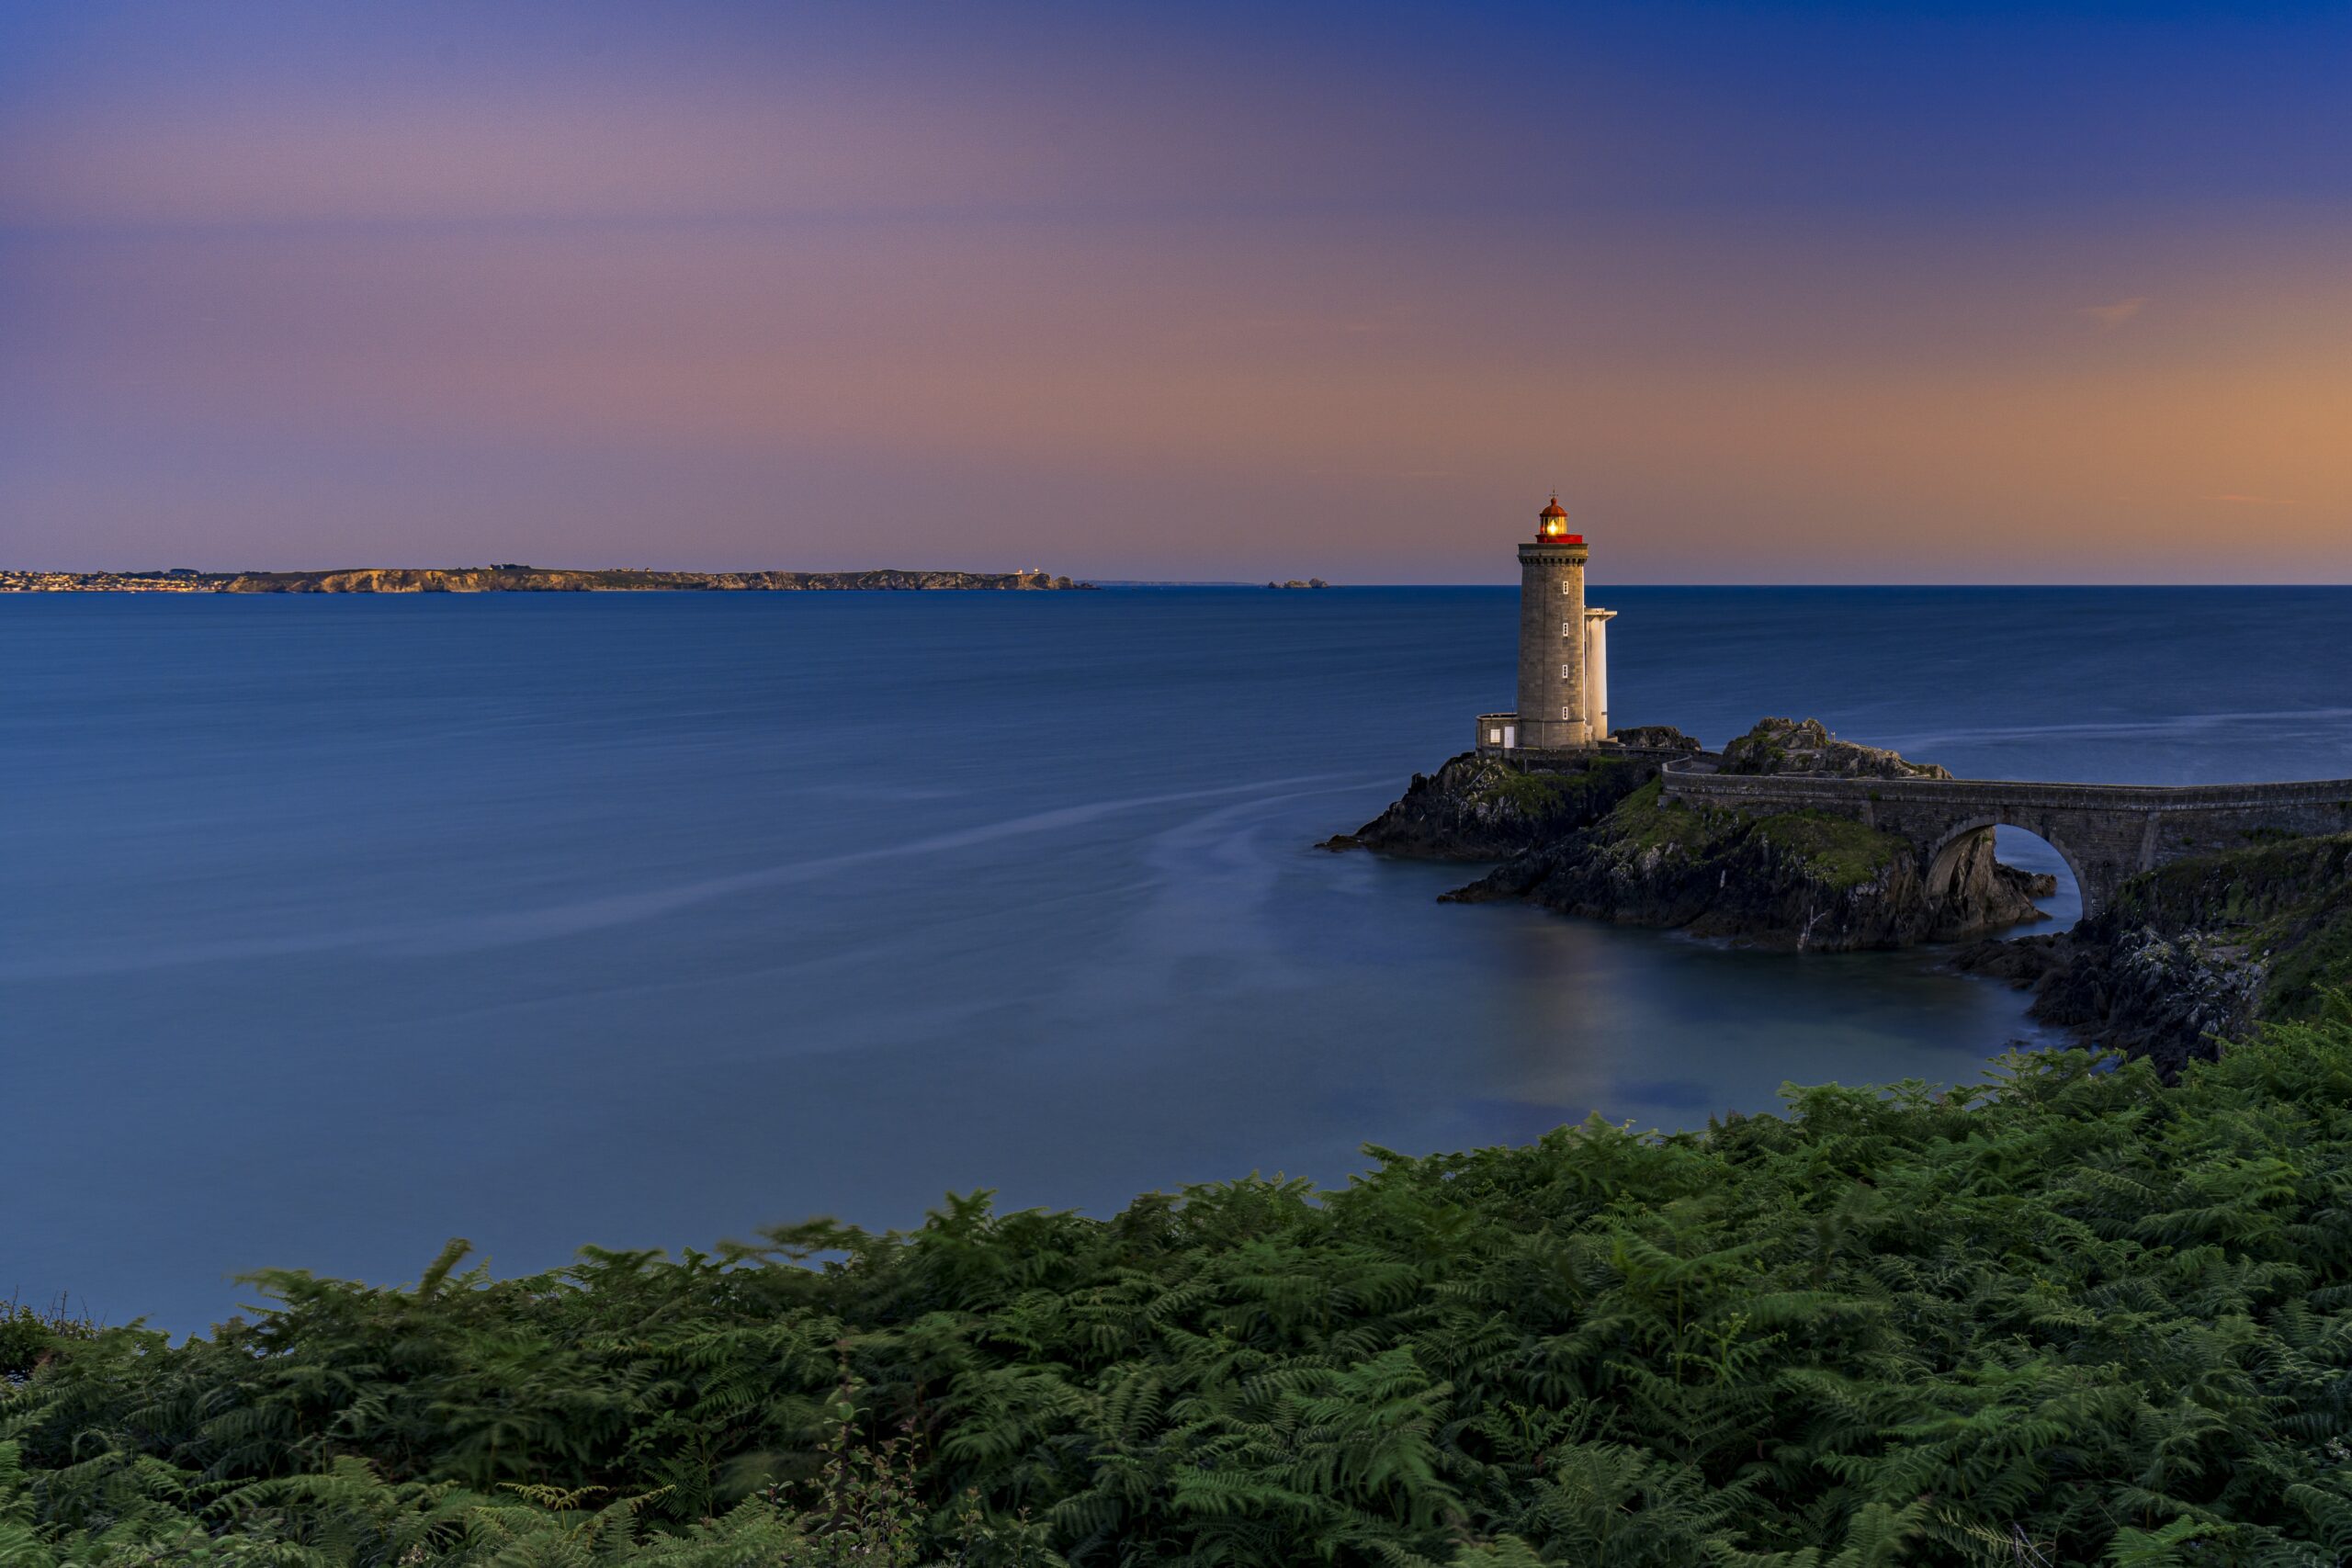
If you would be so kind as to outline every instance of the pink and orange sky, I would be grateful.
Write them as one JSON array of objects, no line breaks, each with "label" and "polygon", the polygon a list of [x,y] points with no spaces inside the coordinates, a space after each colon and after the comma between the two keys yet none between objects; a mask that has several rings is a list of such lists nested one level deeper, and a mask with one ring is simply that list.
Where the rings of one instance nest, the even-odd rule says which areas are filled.
[{"label": "pink and orange sky", "polygon": [[1508,581],[1512,543],[1555,484],[1596,544],[1595,577],[1624,581],[2346,581],[2352,561],[2352,8],[2331,6],[1388,6],[119,5],[0,6],[0,566],[219,569],[529,560],[551,565],[1045,567],[1100,578]]}]

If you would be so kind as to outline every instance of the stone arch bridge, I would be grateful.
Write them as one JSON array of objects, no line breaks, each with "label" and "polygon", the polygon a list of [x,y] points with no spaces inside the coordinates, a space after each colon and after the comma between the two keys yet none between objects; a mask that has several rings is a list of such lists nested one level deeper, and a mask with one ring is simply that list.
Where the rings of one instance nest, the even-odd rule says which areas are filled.
[{"label": "stone arch bridge", "polygon": [[1837,815],[1905,839],[1914,846],[1929,896],[1941,898],[1968,851],[2001,824],[2032,831],[2055,848],[2076,876],[2086,919],[2106,908],[2125,878],[2184,856],[2245,846],[2250,835],[2274,831],[2303,835],[2352,831],[2352,780],[2181,786],[2156,786],[1973,780],[1838,778],[1809,775],[1736,775],[1714,772],[1705,761],[1666,764],[1661,782],[1665,796],[1695,806],[1757,816],[1804,808]]}]

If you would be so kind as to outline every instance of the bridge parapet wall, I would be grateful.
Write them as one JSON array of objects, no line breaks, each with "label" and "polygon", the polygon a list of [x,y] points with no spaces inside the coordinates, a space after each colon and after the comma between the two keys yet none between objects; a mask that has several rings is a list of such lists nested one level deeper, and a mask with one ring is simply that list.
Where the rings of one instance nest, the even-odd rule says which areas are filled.
[{"label": "bridge parapet wall", "polygon": [[2165,810],[2255,810],[2272,813],[2301,807],[2316,810],[2314,820],[2328,819],[2352,798],[2352,780],[2308,781],[2173,786],[1990,780],[1836,778],[1804,775],[1759,775],[1699,773],[1669,768],[1664,776],[1667,795],[1726,809],[1748,801],[1787,810],[1797,801],[1849,806],[1889,802],[1964,805],[1996,799],[2019,804],[2072,809]]},{"label": "bridge parapet wall", "polygon": [[1665,795],[1695,807],[1756,815],[1813,809],[1859,821],[1911,841],[1930,888],[1947,852],[1960,840],[2007,824],[2032,831],[2059,850],[2075,874],[2087,916],[2106,908],[2123,879],[2184,855],[2242,847],[2256,831],[2316,834],[2352,831],[2352,780],[2168,786],[1985,780],[1853,779],[1785,775],[1738,775],[1668,770],[1662,775]]}]

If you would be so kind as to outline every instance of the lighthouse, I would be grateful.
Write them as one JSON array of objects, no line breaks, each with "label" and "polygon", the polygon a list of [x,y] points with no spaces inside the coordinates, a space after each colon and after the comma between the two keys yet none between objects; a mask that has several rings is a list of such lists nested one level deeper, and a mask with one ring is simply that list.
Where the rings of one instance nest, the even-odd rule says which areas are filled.
[{"label": "lighthouse", "polygon": [[1479,715],[1476,744],[1481,751],[1558,751],[1582,750],[1609,739],[1605,625],[1616,613],[1586,604],[1584,574],[1589,550],[1583,535],[1570,531],[1568,515],[1555,493],[1539,513],[1534,537],[1517,546],[1521,572],[1516,713]]}]

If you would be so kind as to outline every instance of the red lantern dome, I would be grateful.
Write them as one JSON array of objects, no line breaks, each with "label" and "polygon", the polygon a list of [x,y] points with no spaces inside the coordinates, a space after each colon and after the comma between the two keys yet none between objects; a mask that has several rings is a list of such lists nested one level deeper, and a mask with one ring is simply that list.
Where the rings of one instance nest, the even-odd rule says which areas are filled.
[{"label": "red lantern dome", "polygon": [[1555,492],[1539,514],[1538,542],[1582,543],[1581,536],[1568,534],[1567,513],[1560,504]]}]

